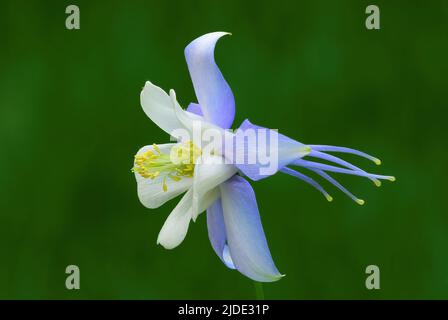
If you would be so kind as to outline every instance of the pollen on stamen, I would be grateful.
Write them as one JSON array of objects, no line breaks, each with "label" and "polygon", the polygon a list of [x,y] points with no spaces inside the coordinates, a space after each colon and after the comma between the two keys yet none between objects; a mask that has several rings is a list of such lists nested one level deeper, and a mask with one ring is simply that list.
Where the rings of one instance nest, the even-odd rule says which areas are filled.
[{"label": "pollen on stamen", "polygon": [[152,145],[155,151],[159,154],[161,154],[161,152],[158,146],[156,146],[158,145],[154,143],[153,145]]},{"label": "pollen on stamen", "polygon": [[172,175],[168,175],[168,177],[170,177],[173,181],[177,181],[176,182],[181,180],[182,179],[178,176]]},{"label": "pollen on stamen", "polygon": [[157,171],[153,173],[151,177],[151,179],[154,179],[160,175],[160,173],[161,172]]},{"label": "pollen on stamen", "polygon": [[373,181],[375,185],[375,186],[380,187],[382,184],[380,180],[376,179],[374,180]]},{"label": "pollen on stamen", "polygon": [[361,199],[357,199],[355,200],[357,204],[358,203],[360,205],[364,205],[365,203],[365,201]]},{"label": "pollen on stamen", "polygon": [[164,177],[163,182],[163,183],[162,187],[164,192],[167,192],[168,187],[167,189],[166,177]]},{"label": "pollen on stamen", "polygon": [[[167,180],[168,178],[175,182],[181,181],[184,178],[192,178],[194,174],[195,164],[196,158],[200,156],[202,150],[195,145],[190,141],[187,142],[174,146],[169,153],[163,153],[160,149],[160,147],[155,144],[152,145],[152,149],[147,150],[135,156],[134,165],[132,171],[139,174],[142,178],[154,180],[159,177],[161,178],[154,183],[161,183],[161,187],[164,193],[168,191],[168,185]],[[172,157],[174,153],[174,158]]]},{"label": "pollen on stamen", "polygon": [[392,182],[396,181],[396,178],[393,176],[389,177],[388,180]]},{"label": "pollen on stamen", "polygon": [[325,194],[326,199],[328,202],[332,202],[333,200],[333,196],[332,198],[329,194]]},{"label": "pollen on stamen", "polygon": [[375,158],[373,159],[372,159],[375,164],[377,165],[381,165],[381,163],[382,163],[380,159],[376,158]]}]

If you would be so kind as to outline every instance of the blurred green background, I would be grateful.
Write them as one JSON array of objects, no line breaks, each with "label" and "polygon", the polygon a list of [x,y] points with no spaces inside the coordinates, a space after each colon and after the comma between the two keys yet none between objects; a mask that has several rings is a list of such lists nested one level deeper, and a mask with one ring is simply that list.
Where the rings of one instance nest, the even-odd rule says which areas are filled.
[{"label": "blurred green background", "polygon": [[[246,118],[257,124],[273,128],[304,143],[341,145],[357,148],[382,158],[381,168],[361,158],[344,157],[368,170],[397,176],[397,182],[378,188],[360,178],[343,177],[339,179],[367,203],[361,208],[329,184],[322,182],[336,199],[328,204],[318,192],[299,180],[282,174],[253,184],[271,251],[279,270],[287,276],[278,282],[264,285],[266,299],[358,299],[448,298],[448,211],[445,203],[447,178],[446,122],[447,110],[448,2],[444,1],[112,1],[1,1],[0,8],[0,238],[0,298],[7,299],[172,299],[256,298],[253,282],[234,271],[227,270],[212,250],[207,235],[205,214],[190,226],[187,239],[172,252],[156,245],[157,234],[177,199],[156,210],[147,210],[138,202],[134,177],[130,170],[135,152],[143,145],[168,141],[168,136],[147,118],[139,105],[139,93],[147,79],[167,90],[174,87],[182,106],[196,100],[183,55],[183,48],[197,36],[214,31],[229,31],[234,34],[219,41],[215,57],[235,96],[237,108],[236,127]],[[68,291],[65,287],[65,267],[71,263],[81,267],[81,291]],[[381,9],[381,31],[365,29],[365,6],[375,3]],[[372,263],[381,269],[381,290],[365,290],[365,268]],[[65,7],[77,3],[81,12],[81,30],[65,29]]]}]

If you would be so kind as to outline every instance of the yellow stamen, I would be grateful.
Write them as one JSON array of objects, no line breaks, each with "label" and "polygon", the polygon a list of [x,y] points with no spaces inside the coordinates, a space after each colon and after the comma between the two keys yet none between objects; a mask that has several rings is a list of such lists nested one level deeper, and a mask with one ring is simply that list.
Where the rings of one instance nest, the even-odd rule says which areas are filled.
[{"label": "yellow stamen", "polygon": [[142,178],[154,179],[162,175],[163,179],[162,188],[165,193],[168,189],[166,179],[167,175],[172,180],[176,182],[185,177],[193,178],[196,160],[201,154],[201,149],[196,146],[192,141],[186,141],[188,142],[178,144],[172,147],[170,154],[162,152],[159,147],[155,144],[152,145],[152,149],[149,149],[135,156],[134,165],[132,171],[139,174]]},{"label": "yellow stamen", "polygon": [[161,154],[161,152],[158,146],[154,143],[153,146],[154,150],[159,154]]},{"label": "yellow stamen", "polygon": [[373,179],[374,184],[378,187],[380,187],[382,184],[380,180],[375,179],[374,181]]},{"label": "yellow stamen", "polygon": [[381,165],[381,160],[377,158],[374,158],[373,160],[376,165]]},{"label": "yellow stamen", "polygon": [[164,177],[163,181],[163,185],[162,188],[163,186],[163,191],[166,192],[167,192],[167,190],[166,177]]},{"label": "yellow stamen", "polygon": [[360,205],[364,205],[365,203],[365,201],[361,199],[356,199],[356,202]]},{"label": "yellow stamen", "polygon": [[167,175],[173,180],[175,181],[179,181],[182,179],[180,177],[171,175]]},{"label": "yellow stamen", "polygon": [[328,202],[332,202],[333,200],[333,199],[330,195],[326,194],[325,196]]}]

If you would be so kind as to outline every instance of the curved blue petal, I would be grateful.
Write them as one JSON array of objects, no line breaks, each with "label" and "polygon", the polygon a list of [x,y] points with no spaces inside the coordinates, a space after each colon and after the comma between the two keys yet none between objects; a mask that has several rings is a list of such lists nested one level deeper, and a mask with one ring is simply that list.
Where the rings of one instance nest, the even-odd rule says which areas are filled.
[{"label": "curved blue petal", "polygon": [[221,200],[217,199],[207,210],[207,221],[208,233],[211,244],[214,250],[218,256],[223,262],[226,266],[232,269],[235,269],[235,267],[229,253],[229,251],[227,243],[227,239],[224,221]]},{"label": "curved blue petal", "polygon": [[311,150],[309,147],[286,136],[281,134],[274,130],[255,125],[246,119],[240,126],[235,135],[235,154],[244,155],[244,161],[238,161],[238,158],[232,155],[238,169],[251,179],[256,181],[270,176],[274,174],[290,163],[307,155]]},{"label": "curved blue petal", "polygon": [[214,57],[214,51],[216,43],[220,37],[229,34],[224,32],[215,32],[201,36],[190,43],[185,49],[185,56],[195,92],[203,113],[206,120],[225,129],[230,128],[233,122],[235,113],[235,106],[234,97],[232,92],[215,62]]},{"label": "curved blue petal", "polygon": [[204,116],[203,115],[200,105],[195,103],[190,103],[188,106],[186,111],[187,111],[200,116]]},{"label": "curved blue petal", "polygon": [[248,181],[241,177],[236,175],[221,185],[221,199],[223,211],[224,222],[227,235],[227,240],[230,255],[237,270],[246,276],[256,281],[269,282],[279,280],[282,276],[277,269],[272,259],[265,236],[261,222],[254,192]]}]

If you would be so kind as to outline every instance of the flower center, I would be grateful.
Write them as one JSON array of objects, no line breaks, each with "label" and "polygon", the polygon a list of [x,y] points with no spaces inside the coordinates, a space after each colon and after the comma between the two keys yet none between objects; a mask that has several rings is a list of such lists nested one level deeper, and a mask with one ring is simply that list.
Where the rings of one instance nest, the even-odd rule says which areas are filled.
[{"label": "flower center", "polygon": [[174,181],[179,181],[184,177],[193,177],[196,159],[201,155],[201,149],[196,146],[191,140],[181,143],[180,143],[172,147],[169,154],[161,152],[160,148],[155,144],[153,144],[153,148],[135,156],[134,166],[132,170],[144,178],[154,179],[160,175],[164,176],[163,185],[163,190],[167,192],[166,177],[168,177]]}]

